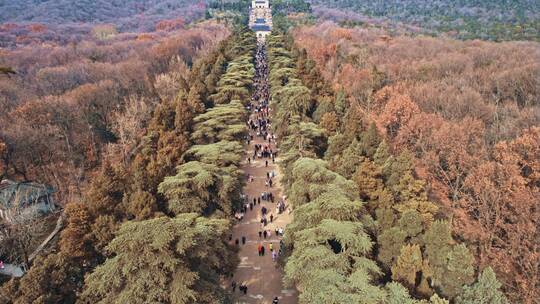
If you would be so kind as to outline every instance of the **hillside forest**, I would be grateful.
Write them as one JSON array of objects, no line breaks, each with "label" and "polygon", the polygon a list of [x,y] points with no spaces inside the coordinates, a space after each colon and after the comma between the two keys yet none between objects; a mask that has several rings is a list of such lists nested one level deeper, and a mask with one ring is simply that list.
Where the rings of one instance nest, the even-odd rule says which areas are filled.
[{"label": "hillside forest", "polygon": [[[325,93],[315,97],[319,104],[313,115],[328,135],[328,149],[324,157],[337,172],[358,182],[361,197],[368,203],[377,206],[397,203],[402,196],[419,195],[431,205],[413,204],[425,221],[444,220],[456,238],[467,246],[472,260],[480,269],[491,265],[512,302],[534,303],[538,297],[539,283],[538,208],[540,189],[540,155],[539,52],[538,43],[520,42],[495,43],[476,41],[461,41],[430,37],[387,36],[383,30],[354,28],[343,28],[331,23],[293,29],[294,44],[299,48],[299,68],[311,70],[309,80],[320,74],[325,81],[313,86],[327,85],[336,97],[328,98]],[[423,257],[429,256],[429,248],[405,233],[400,237],[395,225],[401,220],[374,208],[375,219],[384,223],[376,235],[379,241],[392,242],[399,253],[399,242],[405,242],[401,250],[417,250],[406,246],[420,245]],[[379,258],[388,268],[400,266],[398,254],[388,255],[379,247]],[[401,169],[384,159],[377,159],[382,149],[392,152]],[[411,289],[421,293],[422,281],[408,279]],[[363,152],[362,147],[366,142],[379,145]],[[351,140],[353,132],[358,137],[367,131],[367,139]],[[405,215],[403,207],[396,204],[392,209]],[[405,194],[403,188],[406,181],[412,184]]]},{"label": "hillside forest", "polygon": [[516,0],[512,1],[500,0],[485,1],[477,0],[435,0],[431,1],[415,0],[360,1],[352,0],[310,0],[315,14],[322,18],[340,21],[345,25],[358,25],[382,27],[399,32],[418,33],[433,35],[443,35],[458,39],[478,39],[496,41],[527,40],[540,41],[540,3],[536,0]]},{"label": "hillside forest", "polygon": [[[275,28],[264,44],[269,72],[271,132],[277,141],[280,181],[294,217],[283,234],[283,254],[275,264],[282,275],[283,287],[296,291],[299,304],[355,303],[368,304],[536,304],[540,296],[540,48],[537,41],[538,13],[534,1],[516,1],[509,10],[507,1],[382,1],[270,0]],[[234,289],[224,285],[240,264],[239,245],[231,242],[236,213],[243,210],[246,173],[241,169],[251,134],[248,123],[255,84],[257,37],[246,25],[250,0],[115,1],[20,1],[0,2],[0,179],[51,185],[60,210],[46,217],[19,217],[11,222],[0,218],[0,262],[24,266],[24,276],[15,279],[0,274],[0,304],[181,303],[234,303]],[[34,250],[58,218],[63,228],[34,258]]]}]

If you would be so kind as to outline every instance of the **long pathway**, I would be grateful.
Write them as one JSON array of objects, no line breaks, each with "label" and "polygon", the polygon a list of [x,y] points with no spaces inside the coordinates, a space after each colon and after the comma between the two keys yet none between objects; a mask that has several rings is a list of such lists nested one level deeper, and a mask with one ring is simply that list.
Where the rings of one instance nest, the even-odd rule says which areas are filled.
[{"label": "long pathway", "polygon": [[[268,88],[268,69],[266,61],[266,53],[263,45],[259,45],[256,58],[255,94],[252,100],[252,111],[249,123],[251,139],[246,145],[246,157],[242,169],[249,178],[244,189],[244,194],[248,204],[242,220],[239,220],[233,229],[233,242],[238,240],[240,264],[229,284],[228,288],[232,289],[232,282],[236,282],[236,288],[234,293],[234,303],[241,303],[271,304],[276,296],[281,304],[297,304],[297,294],[295,290],[284,288],[282,282],[283,272],[273,259],[270,249],[271,243],[276,255],[279,251],[282,235],[276,235],[276,230],[285,229],[286,225],[292,221],[292,215],[288,210],[289,205],[281,212],[277,211],[279,201],[283,201],[283,193],[280,181],[281,174],[277,165],[278,157],[273,162],[273,157],[277,152],[277,147],[271,135],[270,120],[267,104],[269,95]],[[267,210],[266,218],[267,222],[266,227],[261,224],[263,207]],[[274,203],[261,196],[263,192],[272,193]],[[264,257],[258,252],[261,246],[265,247]],[[239,287],[243,284],[247,287],[247,292],[240,291]],[[264,237],[264,230],[269,232],[270,236]],[[272,186],[268,185],[269,177],[272,181]],[[246,241],[244,245],[241,237],[245,237]],[[256,204],[252,204],[255,197]],[[271,177],[274,172],[276,177]]]}]

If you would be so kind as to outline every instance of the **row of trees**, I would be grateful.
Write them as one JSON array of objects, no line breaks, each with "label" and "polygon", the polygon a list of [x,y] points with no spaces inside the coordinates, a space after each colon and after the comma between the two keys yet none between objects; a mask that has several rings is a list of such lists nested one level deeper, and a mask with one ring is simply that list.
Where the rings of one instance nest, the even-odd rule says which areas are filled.
[{"label": "row of trees", "polygon": [[[540,190],[538,179],[540,151],[539,120],[537,115],[539,90],[538,66],[534,51],[539,47],[537,43],[515,43],[465,42],[446,39],[402,36],[390,37],[380,30],[349,29],[326,23],[317,26],[298,28],[294,33],[295,41],[317,65],[325,79],[332,84],[335,92],[342,92],[346,105],[356,111],[356,119],[367,125],[373,122],[393,153],[397,154],[410,152],[415,174],[425,180],[428,197],[450,221],[453,231],[467,244],[480,268],[492,266],[502,283],[505,292],[513,302],[536,302],[540,283],[538,270],[540,249],[534,240],[539,239],[538,223],[539,211],[536,207]],[[336,109],[336,117],[343,117],[344,111]]]},{"label": "row of trees", "polygon": [[[136,36],[111,39],[98,43],[89,36],[82,47],[41,45],[7,51],[0,60],[14,67],[15,72],[0,76],[0,103],[3,109],[0,113],[0,180],[5,178],[20,181],[34,181],[51,185],[56,189],[55,202],[62,207],[68,202],[83,201],[82,195],[100,169],[101,164],[106,163],[127,165],[142,145],[141,138],[145,134],[153,113],[160,100],[173,100],[181,85],[180,78],[189,77],[189,67],[199,56],[203,56],[229,33],[226,27],[213,23],[195,25],[192,29],[159,34],[154,40],[144,42],[135,40]],[[29,256],[54,228],[56,214],[45,218],[21,218],[16,221],[1,223],[5,233],[0,242],[0,259],[6,262],[29,266]],[[147,48],[154,50],[151,56],[146,56]],[[130,208],[143,209],[147,206],[135,206]],[[134,209],[131,213],[145,213]]]},{"label": "row of trees", "polygon": [[[22,279],[14,279],[3,286],[2,294],[8,303],[32,303],[36,301],[50,303],[214,303],[222,301],[228,295],[218,286],[221,276],[231,274],[237,262],[236,253],[227,241],[230,230],[229,216],[239,199],[243,179],[238,170],[241,150],[239,141],[245,133],[230,137],[228,141],[213,141],[203,145],[192,135],[204,122],[220,118],[221,114],[213,104],[211,96],[220,92],[219,79],[231,76],[239,62],[233,58],[244,58],[253,52],[256,38],[248,31],[242,31],[221,43],[217,50],[196,62],[187,78],[179,77],[179,93],[172,98],[163,100],[154,111],[145,135],[127,162],[107,162],[95,177],[83,203],[69,203],[66,208],[66,227],[61,233],[58,252],[37,259],[34,265]],[[246,110],[238,111],[237,101],[222,104],[238,115],[237,120],[245,119]],[[252,63],[243,61],[242,69],[254,71]],[[214,139],[218,132],[232,134],[225,129],[215,131]],[[251,84],[246,80],[246,89]]]},{"label": "row of trees", "polygon": [[[492,303],[507,303],[491,268],[484,269],[475,284],[474,259],[468,248],[454,239],[449,225],[444,215],[435,204],[428,199],[424,181],[415,176],[411,155],[406,153],[394,156],[374,124],[369,125],[357,109],[348,105],[343,91],[335,95],[322,78],[313,62],[307,58],[306,53],[292,48],[286,37],[275,35],[269,39],[269,47],[273,106],[276,112],[273,124],[279,134],[285,185],[289,200],[295,209],[295,219],[287,229],[286,244],[291,251],[287,257],[285,282],[298,286],[301,303],[339,303],[346,302],[379,303],[450,303],[441,296],[457,303],[473,303],[487,299]],[[415,300],[415,298],[429,298],[429,300]]]},{"label": "row of trees", "polygon": [[230,32],[222,25],[207,21],[188,30],[153,33],[153,39],[138,39],[138,34],[123,34],[105,41],[99,41],[87,36],[82,43],[64,46],[43,44],[9,50],[0,57],[0,65],[12,67],[17,73],[9,77],[1,76],[0,81],[0,139],[7,147],[1,157],[3,165],[0,169],[0,178],[8,178],[16,180],[31,180],[52,185],[57,191],[60,203],[80,195],[90,173],[94,171],[108,155],[119,155],[128,157],[144,130],[156,105],[163,96],[168,98],[172,91],[177,91],[179,84],[178,77],[185,77],[189,68],[198,57],[205,54]]}]

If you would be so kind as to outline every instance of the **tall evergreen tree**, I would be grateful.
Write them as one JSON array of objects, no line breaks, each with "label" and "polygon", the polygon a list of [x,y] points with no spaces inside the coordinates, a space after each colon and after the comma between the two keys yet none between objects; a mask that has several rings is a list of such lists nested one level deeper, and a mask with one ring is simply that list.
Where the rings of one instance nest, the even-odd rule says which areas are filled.
[{"label": "tall evergreen tree", "polygon": [[456,304],[506,304],[508,302],[504,294],[500,290],[502,284],[497,281],[495,274],[491,267],[487,267],[482,271],[478,277],[477,282],[469,286],[464,286],[462,291],[455,301]]},{"label": "tall evergreen tree", "polygon": [[[218,275],[231,270],[229,251],[225,241],[229,227],[229,221],[203,218],[193,214],[182,214],[175,218],[163,217],[140,222],[128,222],[123,224],[114,240],[107,246],[107,250],[113,255],[87,277],[85,289],[81,296],[81,303],[216,303],[224,300],[225,296],[219,287]],[[207,288],[212,285],[216,288]]]}]

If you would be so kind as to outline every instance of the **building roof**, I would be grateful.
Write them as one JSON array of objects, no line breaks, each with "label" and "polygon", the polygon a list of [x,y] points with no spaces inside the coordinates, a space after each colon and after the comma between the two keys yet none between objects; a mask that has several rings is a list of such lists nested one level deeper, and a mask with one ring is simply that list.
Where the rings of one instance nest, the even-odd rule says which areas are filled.
[{"label": "building roof", "polygon": [[52,194],[55,190],[51,187],[46,185],[30,182],[16,182],[9,180],[2,180],[0,183],[0,208],[22,207],[37,202],[39,198]]},{"label": "building roof", "polygon": [[255,25],[251,27],[252,30],[256,32],[259,31],[266,31],[270,32],[271,30],[271,28],[267,25]]}]

